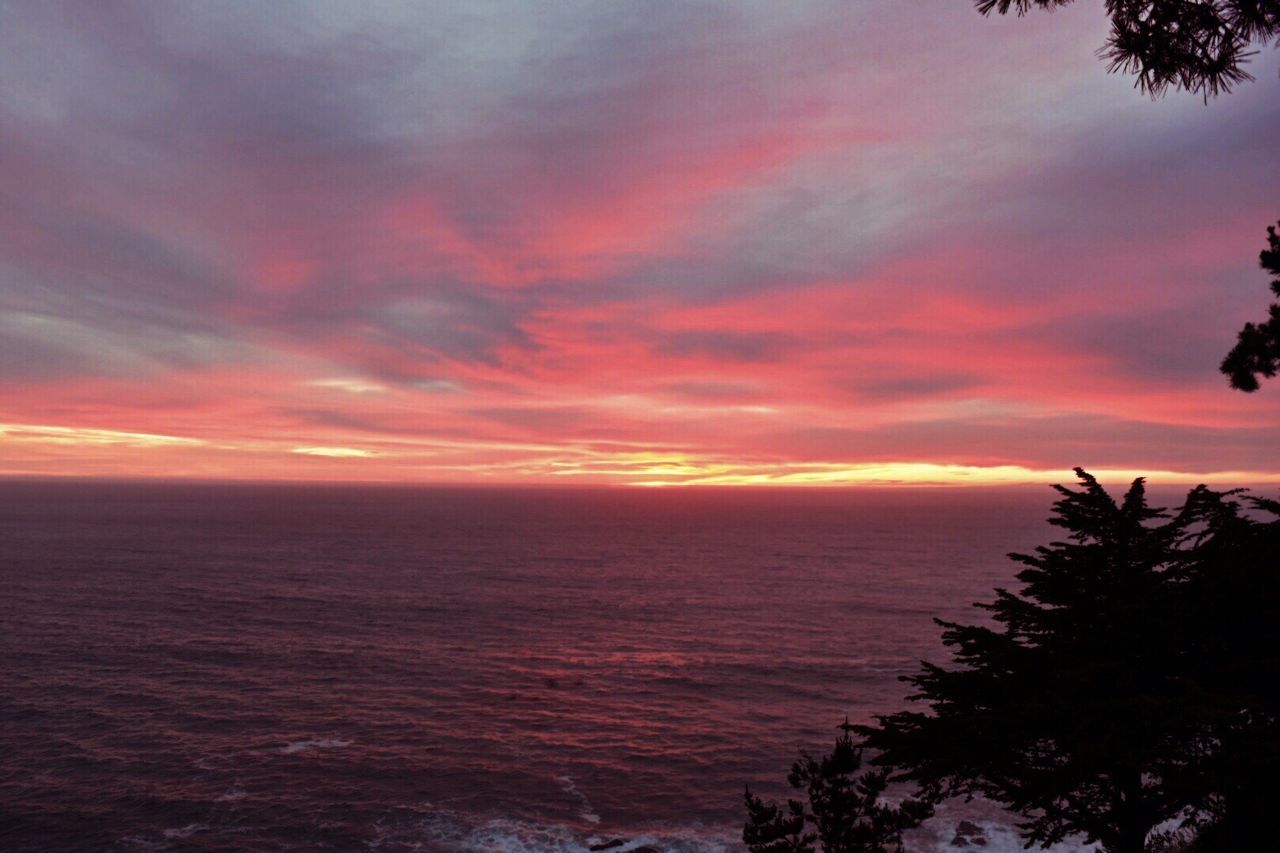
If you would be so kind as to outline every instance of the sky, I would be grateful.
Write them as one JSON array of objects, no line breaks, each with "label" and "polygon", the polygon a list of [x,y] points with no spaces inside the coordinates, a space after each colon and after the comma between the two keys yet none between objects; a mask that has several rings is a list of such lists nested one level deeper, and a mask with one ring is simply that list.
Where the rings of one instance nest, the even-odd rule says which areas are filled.
[{"label": "sky", "polygon": [[447,2],[73,3],[0,1],[0,475],[489,483],[790,484],[1056,482],[1078,465],[1111,477],[1231,485],[1280,481],[1280,380],[1250,396],[1230,390],[1216,367],[1246,320],[1263,320],[1269,297],[1256,255],[1279,217],[1280,51],[1264,48],[1249,66],[1257,80],[1207,104],[1183,92],[1152,101],[1096,58],[1107,29],[1101,3],[1085,0],[1051,14],[982,18],[966,0],[911,3],[853,0]]}]

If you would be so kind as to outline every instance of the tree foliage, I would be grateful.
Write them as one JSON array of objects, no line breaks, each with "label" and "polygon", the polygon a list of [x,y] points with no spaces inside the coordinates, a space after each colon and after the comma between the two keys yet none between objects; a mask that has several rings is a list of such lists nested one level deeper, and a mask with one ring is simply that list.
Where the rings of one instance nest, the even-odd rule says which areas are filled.
[{"label": "tree foliage", "polygon": [[1060,493],[1052,523],[1069,531],[1067,539],[1019,556],[1021,591],[997,590],[994,602],[978,605],[990,614],[989,625],[940,624],[956,665],[949,668],[924,662],[919,673],[906,679],[929,710],[897,712],[858,729],[881,767],[893,768],[893,779],[914,782],[928,803],[956,796],[984,796],[1023,816],[1019,828],[1029,844],[1047,845],[1080,835],[1114,853],[1142,853],[1157,825],[1180,820],[1210,843],[1215,834],[1238,841],[1205,850],[1248,849],[1237,842],[1256,832],[1280,785],[1262,782],[1280,762],[1277,644],[1280,640],[1280,569],[1275,560],[1280,524],[1256,520],[1280,509],[1274,502],[1252,501],[1245,512],[1236,496],[1197,488],[1176,514],[1149,507],[1141,479],[1116,503],[1091,476],[1077,469],[1083,488],[1056,487]]},{"label": "tree foliage", "polygon": [[921,802],[909,799],[894,807],[883,800],[888,783],[888,772],[882,769],[869,769],[859,774],[862,764],[862,749],[854,744],[850,735],[851,727],[846,720],[832,752],[818,760],[803,753],[787,777],[791,787],[805,793],[805,801],[790,798],[785,809],[775,804],[765,802],[746,789],[745,796],[748,818],[743,831],[743,841],[752,853],[808,853],[817,849],[831,853],[902,853],[902,833],[919,824],[931,814],[931,807]]},{"label": "tree foliage", "polygon": [[1235,498],[1233,494],[1219,495],[1201,487],[1190,494],[1185,512],[1196,520],[1197,530],[1192,546],[1181,554],[1184,601],[1181,643],[1188,651],[1184,677],[1195,686],[1193,706],[1171,709],[1176,713],[1196,715],[1203,723],[1210,748],[1204,760],[1190,767],[1190,773],[1176,782],[1195,795],[1199,807],[1190,822],[1199,834],[1194,850],[1204,853],[1274,849],[1274,809],[1280,798],[1280,780],[1275,771],[1280,765],[1280,565],[1280,502],[1254,497]]},{"label": "tree foliage", "polygon": [[1167,597],[1170,577],[1167,553],[1182,531],[1180,522],[1147,505],[1142,480],[1138,479],[1118,505],[1094,479],[1078,469],[1084,487],[1077,492],[1061,486],[1053,523],[1070,531],[1069,540],[1038,548],[1034,555],[1011,555],[1027,566],[1017,576],[1024,586],[1020,594],[998,588],[994,603],[978,605],[992,614],[993,626],[938,622],[959,666],[950,670],[927,662],[920,673],[907,679],[932,712],[902,712],[878,718],[879,725],[863,731],[870,745],[881,752],[881,759],[921,786],[931,801],[958,795],[983,795],[1027,817],[1020,826],[1028,841],[1046,846],[1078,833],[1112,851],[1141,851],[1150,828],[1181,813],[1189,802],[1163,783],[1170,770],[1187,759],[1186,732],[1179,718],[1157,713],[1179,699],[1180,689],[1165,647],[1160,602]]},{"label": "tree foliage", "polygon": [[[1109,70],[1135,74],[1140,90],[1157,97],[1171,87],[1202,94],[1206,98],[1230,91],[1236,83],[1252,79],[1243,67],[1253,53],[1252,45],[1265,45],[1280,35],[1280,0],[1105,0],[1112,28],[1101,54],[1109,63]],[[1016,12],[1021,16],[1034,7],[1050,10],[1070,4],[1074,0],[974,0],[982,14]]]},{"label": "tree foliage", "polygon": [[[1232,387],[1249,392],[1259,389],[1259,377],[1274,378],[1280,365],[1280,302],[1273,302],[1270,307],[1268,319],[1261,324],[1247,323],[1239,333],[1237,343],[1223,361],[1220,370],[1230,378]],[[1277,233],[1277,226],[1268,226],[1268,247],[1260,253],[1260,267],[1273,276],[1270,286],[1273,295],[1280,300],[1280,237]]]}]

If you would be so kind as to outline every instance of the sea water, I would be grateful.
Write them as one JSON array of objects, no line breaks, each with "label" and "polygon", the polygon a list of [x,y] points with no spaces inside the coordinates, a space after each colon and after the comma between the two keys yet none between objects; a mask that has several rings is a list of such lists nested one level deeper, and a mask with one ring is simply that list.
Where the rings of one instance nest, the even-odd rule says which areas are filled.
[{"label": "sea water", "polygon": [[[739,850],[744,786],[777,797],[798,750],[829,750],[839,723],[899,709],[919,659],[947,660],[933,618],[981,620],[970,604],[1015,581],[1008,551],[1025,551],[1056,537],[1045,521],[1054,497],[1050,489],[675,490],[11,482],[0,484],[0,848],[7,850],[583,850],[617,840],[616,850]],[[978,823],[988,850],[1020,849],[1009,818],[983,804],[952,804],[912,838],[911,850],[949,850],[960,819]]]}]

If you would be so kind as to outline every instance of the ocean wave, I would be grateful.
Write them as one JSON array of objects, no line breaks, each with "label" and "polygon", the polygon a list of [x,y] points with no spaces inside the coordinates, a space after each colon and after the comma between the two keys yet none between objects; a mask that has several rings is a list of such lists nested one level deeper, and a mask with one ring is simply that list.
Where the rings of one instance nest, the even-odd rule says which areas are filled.
[{"label": "ocean wave", "polygon": [[[1012,823],[1013,818],[1001,812],[996,804],[976,800],[971,803],[942,804],[938,807],[934,818],[904,836],[905,848],[912,853],[954,853],[958,850],[981,850],[985,853],[1017,853],[1026,849],[1026,843]],[[1075,841],[1066,841],[1047,847],[1047,853],[1098,853],[1098,846]]]},{"label": "ocean wave", "polygon": [[208,825],[199,823],[192,823],[181,827],[164,829],[162,832],[163,837],[168,840],[184,839],[201,832],[207,832],[210,828]]},{"label": "ocean wave", "polygon": [[589,800],[577,787],[571,776],[563,775],[554,777],[565,792],[581,803],[580,818],[590,824],[599,824],[601,819],[599,814],[595,813]]},{"label": "ocean wave", "polygon": [[699,827],[658,827],[613,833],[579,829],[566,825],[499,817],[483,818],[442,810],[434,812],[411,824],[381,825],[376,837],[366,845],[370,849],[410,847],[425,843],[427,849],[460,853],[598,853],[723,853],[742,849],[735,835]]},{"label": "ocean wave", "polygon": [[336,749],[350,746],[354,741],[335,738],[331,739],[310,739],[292,742],[278,750],[283,754],[293,754],[323,749]]}]

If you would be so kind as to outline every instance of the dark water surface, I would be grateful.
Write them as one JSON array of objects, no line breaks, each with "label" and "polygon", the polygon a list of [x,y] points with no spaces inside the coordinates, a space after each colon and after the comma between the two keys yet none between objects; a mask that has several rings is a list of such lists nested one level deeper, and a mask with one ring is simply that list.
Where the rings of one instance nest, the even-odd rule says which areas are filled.
[{"label": "dark water surface", "polygon": [[1047,541],[1050,490],[707,491],[432,489],[11,482],[0,484],[0,848],[7,850],[576,849],[608,839],[687,850],[731,847],[742,821],[742,783],[776,792],[798,747],[826,748],[841,720],[899,708],[903,687],[895,680],[923,656],[941,656],[932,617],[980,619],[967,604],[1010,582],[1016,567],[1003,554]]}]

